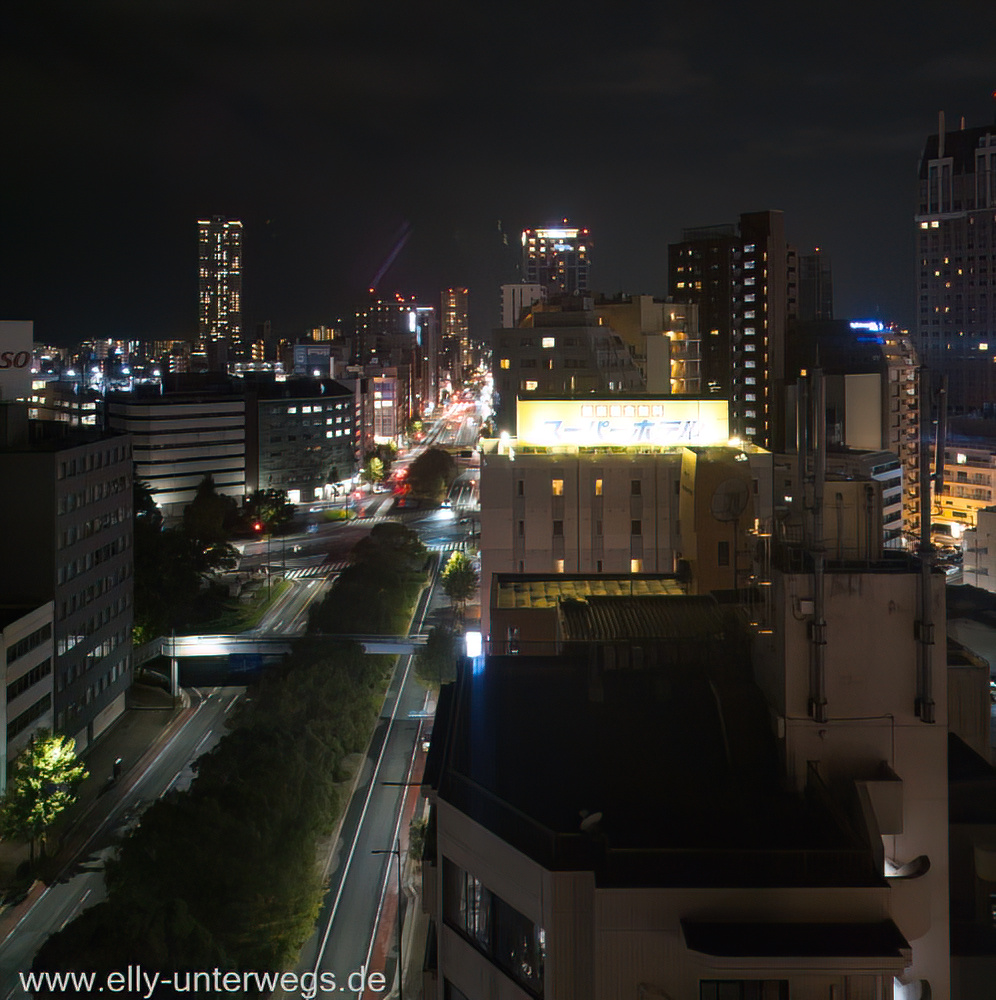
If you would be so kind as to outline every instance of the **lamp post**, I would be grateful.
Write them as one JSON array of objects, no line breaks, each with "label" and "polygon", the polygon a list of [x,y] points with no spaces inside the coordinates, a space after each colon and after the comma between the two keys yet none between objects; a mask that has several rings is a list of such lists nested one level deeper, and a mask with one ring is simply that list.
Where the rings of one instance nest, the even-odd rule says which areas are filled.
[{"label": "lamp post", "polygon": [[396,838],[396,846],[392,849],[376,850],[371,851],[371,855],[380,855],[389,854],[394,855],[397,863],[397,895],[398,899],[397,910],[397,939],[398,961],[397,969],[398,983],[398,1000],[403,1000],[403,976],[402,933],[402,867],[400,845],[400,838]]}]

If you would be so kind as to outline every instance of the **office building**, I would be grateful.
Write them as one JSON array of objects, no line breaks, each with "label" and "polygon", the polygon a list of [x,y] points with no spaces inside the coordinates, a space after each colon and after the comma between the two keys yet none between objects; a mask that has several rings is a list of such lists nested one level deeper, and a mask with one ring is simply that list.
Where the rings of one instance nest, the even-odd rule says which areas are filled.
[{"label": "office building", "polygon": [[28,421],[26,412],[0,414],[0,481],[17,486],[0,491],[0,517],[9,527],[4,556],[17,573],[0,574],[0,604],[53,603],[52,719],[54,727],[75,739],[78,750],[83,750],[124,710],[125,692],[131,682],[132,604],[132,450],[129,436],[70,427],[50,421]]},{"label": "office building", "polygon": [[[798,408],[816,406],[814,374],[818,368],[822,375],[826,419],[825,430],[830,471],[848,475],[868,475],[885,483],[884,517],[887,540],[905,540],[914,549],[918,543],[920,499],[919,467],[920,449],[920,373],[909,335],[875,320],[797,322],[793,326],[786,355],[783,397],[786,453],[798,454]],[[901,471],[901,483],[894,484],[893,462]],[[880,457],[881,452],[891,453],[893,460]]]},{"label": "office building", "polygon": [[963,583],[991,592],[996,594],[996,506],[987,506],[976,510],[976,526],[964,530],[962,542],[963,552]]},{"label": "office building", "polygon": [[498,329],[493,333],[492,366],[497,427],[502,431],[515,434],[516,397],[555,395],[586,395],[610,392],[625,393],[640,392],[644,386],[643,376],[632,354],[620,336],[591,309],[578,311],[558,306],[531,310],[517,329]]},{"label": "office building", "polygon": [[456,287],[443,290],[441,297],[439,350],[440,367],[449,373],[452,388],[459,389],[463,382],[464,374],[473,366],[473,353],[471,347],[469,327],[468,298],[468,290],[464,287]]},{"label": "office building", "polygon": [[216,216],[198,222],[199,256],[199,296],[197,353],[204,357],[209,370],[225,370],[228,361],[240,360],[244,351],[242,321],[242,248],[243,226],[241,221]]},{"label": "office building", "polygon": [[834,320],[832,267],[830,256],[817,247],[811,253],[798,255],[798,318],[799,322],[822,321]]},{"label": "office building", "polygon": [[967,414],[991,406],[996,397],[996,159],[996,125],[968,128],[948,131],[941,112],[937,134],[928,136],[920,161],[915,222],[918,282],[915,341],[923,363],[932,370],[949,376],[948,411]]},{"label": "office building", "polygon": [[[700,367],[701,363],[698,307],[693,304],[660,300],[648,295],[620,295],[613,297],[597,296],[592,299],[592,309],[599,323],[609,327],[620,336],[641,370],[645,392],[656,395],[699,395],[701,391]],[[536,305],[535,311],[543,311],[543,305]]]},{"label": "office building", "polygon": [[165,516],[180,516],[185,506],[190,503],[205,476],[212,476],[217,492],[240,500],[246,493],[246,403],[239,386],[224,378],[189,375],[163,379],[166,393],[142,386],[137,392],[110,394],[104,402],[106,426],[129,433],[133,442],[136,477],[148,483],[154,499]]},{"label": "office building", "polygon": [[379,370],[392,369],[403,385],[401,395],[404,423],[433,411],[438,397],[438,371],[439,331],[435,306],[420,305],[413,299],[407,300],[397,293],[393,299],[380,299],[371,288],[369,302],[355,314],[358,365],[366,375],[377,375]]},{"label": "office building", "polygon": [[669,295],[676,301],[698,304],[701,336],[701,384],[703,392],[729,399],[731,433],[768,449],[781,449],[784,436],[779,404],[784,371],[784,354],[789,321],[796,315],[797,269],[795,250],[786,243],[783,216],[779,210],[741,214],[738,226],[726,225],[684,230],[681,243],[669,245]]},{"label": "office building", "polygon": [[546,289],[548,294],[584,294],[590,290],[590,261],[591,239],[588,229],[571,228],[565,218],[563,226],[524,230],[522,234],[522,277],[525,284],[537,284]]},{"label": "office building", "polygon": [[510,329],[517,327],[525,314],[537,303],[545,301],[547,293],[545,287],[537,283],[516,283],[501,285],[501,328]]},{"label": "office building", "polygon": [[325,498],[334,483],[350,478],[356,470],[355,400],[353,391],[330,378],[297,378],[280,381],[269,379],[247,380],[245,384],[246,404],[246,492],[262,489],[285,490],[292,504]]},{"label": "office building", "polygon": [[0,699],[0,796],[4,794],[9,767],[39,728],[53,729],[53,664],[54,656],[53,633],[53,603],[49,601],[39,606],[0,606],[0,668],[3,672],[3,687],[7,695]]}]

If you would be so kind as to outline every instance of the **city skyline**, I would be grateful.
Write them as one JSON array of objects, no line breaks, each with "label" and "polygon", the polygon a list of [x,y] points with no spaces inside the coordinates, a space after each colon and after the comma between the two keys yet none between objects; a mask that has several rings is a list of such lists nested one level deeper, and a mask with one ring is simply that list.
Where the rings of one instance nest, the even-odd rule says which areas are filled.
[{"label": "city skyline", "polygon": [[481,336],[498,321],[498,284],[515,280],[521,230],[575,218],[593,233],[592,288],[663,296],[667,290],[666,246],[689,227],[719,223],[745,212],[783,210],[788,240],[803,254],[819,245],[834,260],[835,314],[913,322],[915,178],[923,144],[944,109],[950,128],[991,123],[996,16],[987,4],[963,3],[963,16],[940,19],[925,2],[871,10],[844,3],[825,13],[771,10],[664,11],[633,3],[612,13],[570,18],[534,10],[521,22],[514,7],[467,9],[443,4],[429,12],[400,8],[374,27],[366,13],[304,2],[276,11],[231,13],[229,1],[139,10],[108,1],[49,17],[44,3],[8,16],[4,59],[10,156],[5,159],[0,254],[0,311],[8,317],[34,319],[39,340],[67,343],[94,336],[193,337],[197,275],[189,238],[194,221],[217,213],[245,223],[245,328],[268,319],[282,335],[350,316],[377,274],[378,290],[435,302],[445,287],[469,287],[472,329]]}]

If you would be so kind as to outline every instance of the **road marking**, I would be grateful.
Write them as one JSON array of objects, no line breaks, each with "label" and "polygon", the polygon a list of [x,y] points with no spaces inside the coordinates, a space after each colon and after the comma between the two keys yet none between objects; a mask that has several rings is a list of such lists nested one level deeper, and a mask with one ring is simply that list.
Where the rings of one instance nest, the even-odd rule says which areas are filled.
[{"label": "road marking", "polygon": [[[348,855],[344,864],[338,888],[316,958],[313,971],[317,974],[320,970],[321,964],[331,933],[332,927],[343,892],[372,795],[377,783],[377,777],[391,736],[391,732],[396,720],[398,706],[414,662],[414,656],[408,653],[406,666],[399,684],[387,730],[377,760],[370,778],[370,782]],[[439,568],[437,564],[434,568],[432,580],[420,599],[424,602],[417,632],[421,633],[429,607],[431,595],[437,581]]]}]

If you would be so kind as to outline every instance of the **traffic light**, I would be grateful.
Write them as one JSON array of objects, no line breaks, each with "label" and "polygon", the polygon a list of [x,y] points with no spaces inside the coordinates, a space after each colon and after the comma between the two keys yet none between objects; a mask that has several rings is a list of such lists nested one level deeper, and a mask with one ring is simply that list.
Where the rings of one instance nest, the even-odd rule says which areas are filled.
[{"label": "traffic light", "polygon": [[263,530],[263,523],[257,520],[253,524],[253,530],[257,533],[261,533]]}]

